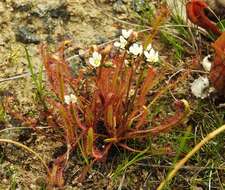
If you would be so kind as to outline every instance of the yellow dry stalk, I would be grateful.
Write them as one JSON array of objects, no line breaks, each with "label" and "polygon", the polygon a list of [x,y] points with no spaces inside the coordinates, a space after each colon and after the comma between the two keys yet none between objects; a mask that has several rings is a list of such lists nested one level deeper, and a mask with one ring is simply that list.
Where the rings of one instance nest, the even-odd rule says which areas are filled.
[{"label": "yellow dry stalk", "polygon": [[156,17],[154,22],[153,25],[151,32],[152,33],[148,36],[147,37],[144,43],[144,49],[146,49],[147,48],[149,44],[151,44],[153,39],[157,33],[158,31],[159,26],[166,20],[167,17],[168,19],[169,11],[168,7],[165,6],[165,5],[160,9],[159,10],[160,14]]},{"label": "yellow dry stalk", "polygon": [[186,156],[175,165],[173,170],[167,175],[166,179],[164,179],[158,187],[157,190],[162,190],[167,183],[175,176],[178,171],[196,152],[200,150],[200,148],[206,144],[211,140],[221,133],[225,131],[225,124],[223,125],[217,129],[210,133],[189,152]]},{"label": "yellow dry stalk", "polygon": [[30,148],[25,145],[22,144],[18,142],[8,139],[0,139],[0,143],[8,143],[13,144],[26,150],[31,153],[40,160],[43,165],[45,168],[47,172],[48,173],[49,173],[49,169],[47,165],[41,156],[39,156],[39,154],[34,151]]}]

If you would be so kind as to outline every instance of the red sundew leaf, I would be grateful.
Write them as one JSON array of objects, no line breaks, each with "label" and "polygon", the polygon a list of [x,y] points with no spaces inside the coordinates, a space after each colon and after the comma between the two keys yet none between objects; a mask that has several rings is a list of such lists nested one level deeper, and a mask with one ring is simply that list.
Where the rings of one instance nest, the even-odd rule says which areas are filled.
[{"label": "red sundew leaf", "polygon": [[144,150],[137,150],[132,148],[127,145],[122,143],[118,143],[118,145],[125,149],[129,150],[127,151],[136,152],[141,152]]},{"label": "red sundew leaf", "polygon": [[215,42],[213,45],[214,49],[215,49],[216,53],[214,61],[212,68],[210,72],[210,79],[213,85],[217,90],[220,93],[224,95],[225,95],[225,31]]},{"label": "red sundew leaf", "polygon": [[87,135],[87,141],[86,150],[85,148],[87,155],[90,155],[92,153],[93,147],[94,135],[94,131],[92,127],[91,126],[88,130]]},{"label": "red sundew leaf", "polygon": [[102,161],[106,161],[107,156],[110,149],[112,145],[112,143],[108,143],[110,144],[105,145],[104,149],[101,151],[95,146],[93,147],[92,156],[96,159],[94,160]]},{"label": "red sundew leaf", "polygon": [[189,114],[189,107],[187,111],[187,108],[184,103],[185,102],[179,101],[177,101],[173,104],[175,105],[176,113],[174,115],[167,118],[158,126],[151,129],[151,134],[154,135],[158,135],[160,133],[168,132],[171,128],[176,126],[184,122],[184,119],[187,119],[187,117]]},{"label": "red sundew leaf", "polygon": [[87,106],[85,109],[85,122],[86,126],[90,126],[88,127],[94,126],[95,113],[92,111],[92,109]]},{"label": "red sundew leaf", "polygon": [[113,102],[115,95],[115,94],[111,92],[109,93],[108,93],[104,102],[105,102],[105,103],[104,107],[106,108],[107,107]]},{"label": "red sundew leaf", "polygon": [[102,159],[104,155],[103,152],[99,151],[97,148],[93,148],[92,155],[96,160],[101,160]]},{"label": "red sundew leaf", "polygon": [[186,9],[187,15],[190,21],[195,24],[207,30],[209,30],[216,35],[221,35],[221,31],[219,29],[216,25],[216,24],[211,21],[205,14],[205,9],[209,8],[208,7],[208,6],[204,1],[200,0],[190,0],[186,5]]},{"label": "red sundew leaf", "polygon": [[64,46],[62,44],[59,49],[59,50],[52,54],[47,51],[47,47],[45,45],[41,45],[40,47],[40,51],[46,71],[50,85],[51,88],[58,97],[62,100],[64,100],[64,95],[66,95],[69,87],[73,88],[71,89],[76,89],[76,88],[79,83],[79,82],[83,76],[81,71],[81,76],[77,79],[73,78],[71,69],[69,65],[65,59],[63,54],[64,50]]},{"label": "red sundew leaf", "polygon": [[82,183],[85,179],[92,166],[92,164],[91,164],[84,166],[84,167],[81,173],[77,179],[78,182]]},{"label": "red sundew leaf", "polygon": [[144,108],[142,113],[139,119],[138,120],[137,124],[135,126],[136,129],[140,129],[142,127],[148,122],[147,119],[146,119],[149,112],[148,111],[146,107],[146,109]]},{"label": "red sundew leaf", "polygon": [[73,110],[71,110],[73,116],[76,123],[78,127],[84,131],[86,130],[86,128],[84,124],[83,125],[76,111],[75,110],[74,108]]},{"label": "red sundew leaf", "polygon": [[48,186],[51,186],[48,188],[57,187],[63,187],[65,182],[63,177],[63,173],[64,169],[61,166],[54,164],[52,168],[48,177]]},{"label": "red sundew leaf", "polygon": [[55,121],[57,125],[55,126],[60,126],[60,125],[64,128],[65,136],[68,144],[69,143],[73,148],[73,144],[76,140],[77,136],[76,131],[78,129],[74,128],[74,125],[79,126],[80,123],[77,123],[77,120],[73,120],[73,116],[69,105],[64,104],[57,102],[53,99],[47,98],[49,99],[46,99],[49,104],[53,106],[53,108],[59,112],[61,117],[60,118],[58,114],[57,116],[57,113],[52,112],[53,115],[56,114],[55,116],[56,120]]},{"label": "red sundew leaf", "polygon": [[167,132],[172,129],[172,128],[177,126],[180,124],[184,123],[185,121],[188,117],[190,113],[190,109],[189,105],[186,100],[182,100],[180,101],[176,101],[175,104],[176,113],[174,115],[167,118],[158,126],[149,129],[143,130],[134,130],[130,132],[127,133],[124,137],[119,139],[120,140],[130,139],[135,138],[144,138],[148,136],[149,135],[156,136],[161,133]]},{"label": "red sundew leaf", "polygon": [[51,189],[54,187],[63,187],[65,182],[64,179],[63,174],[64,170],[67,160],[67,151],[66,153],[58,157],[54,162],[52,168],[48,171],[50,171],[48,174],[47,180],[48,184],[48,188]]},{"label": "red sundew leaf", "polygon": [[99,92],[99,98],[101,102],[102,105],[106,104],[105,103],[105,99],[102,93]]},{"label": "red sundew leaf", "polygon": [[115,97],[113,101],[114,107],[114,112],[116,116],[117,123],[121,123],[122,126],[123,121],[122,123],[123,116],[127,109],[127,107],[129,103],[129,97],[131,89],[132,78],[133,72],[131,68],[125,68],[127,69],[123,72],[125,73],[121,73],[121,79],[120,83],[117,88],[114,92],[115,93]]},{"label": "red sundew leaf", "polygon": [[113,115],[114,117],[114,112],[113,107],[111,104],[110,107],[109,105],[105,111],[106,112],[105,116],[105,120],[107,123],[108,129],[109,127],[112,131],[113,129],[113,134],[115,134],[114,123],[114,119]]},{"label": "red sundew leaf", "polygon": [[112,85],[109,87],[115,90],[119,88],[117,88],[118,86],[118,80],[120,76],[119,76],[121,72],[123,69],[122,70],[124,63],[124,56],[116,56],[113,60],[113,64],[116,65],[116,68],[112,77]]},{"label": "red sundew leaf", "polygon": [[[125,127],[126,125],[129,129],[133,123],[139,112],[139,110],[135,109],[137,110],[132,111],[129,115],[126,122]],[[126,128],[123,129],[126,130]]]},{"label": "red sundew leaf", "polygon": [[144,105],[146,100],[146,96],[149,90],[153,87],[154,83],[154,81],[156,73],[154,69],[150,67],[149,69],[148,67],[147,74],[147,75],[141,87],[141,90],[140,95],[138,99],[138,104],[139,106],[143,106]]},{"label": "red sundew leaf", "polygon": [[76,133],[75,133],[73,125],[74,125],[74,122],[72,118],[73,118],[71,113],[69,107],[65,106],[61,104],[60,103],[58,109],[60,114],[62,118],[63,124],[63,126],[65,129],[66,134],[67,142],[72,146],[76,139]]}]

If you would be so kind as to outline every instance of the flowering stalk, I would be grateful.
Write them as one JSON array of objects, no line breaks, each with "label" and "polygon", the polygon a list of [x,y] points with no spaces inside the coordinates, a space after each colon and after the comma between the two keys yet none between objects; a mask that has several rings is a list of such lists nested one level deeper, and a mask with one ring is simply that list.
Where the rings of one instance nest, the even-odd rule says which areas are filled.
[{"label": "flowering stalk", "polygon": [[158,12],[159,15],[156,18],[154,22],[152,27],[151,34],[147,36],[146,40],[144,42],[144,49],[146,49],[147,48],[149,44],[151,44],[153,39],[158,32],[159,27],[165,20],[168,16],[169,15],[169,11],[167,7],[165,6],[164,6],[160,8]]}]

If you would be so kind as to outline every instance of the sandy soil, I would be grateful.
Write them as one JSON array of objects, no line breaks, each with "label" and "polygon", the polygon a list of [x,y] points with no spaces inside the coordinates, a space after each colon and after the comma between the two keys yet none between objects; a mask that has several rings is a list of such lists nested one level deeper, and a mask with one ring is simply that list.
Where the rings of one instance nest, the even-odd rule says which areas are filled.
[{"label": "sandy soil", "polygon": [[[27,64],[24,47],[27,47],[32,58],[33,65],[37,68],[41,63],[40,57],[38,51],[38,44],[45,43],[54,46],[61,41],[67,39],[71,40],[73,45],[70,49],[68,56],[72,56],[84,48],[94,44],[100,44],[108,41],[118,36],[120,27],[127,27],[116,21],[116,19],[132,19],[131,0],[119,1],[101,0],[97,1],[77,0],[69,0],[65,1],[57,0],[38,0],[34,1],[30,0],[6,0],[0,2],[0,55],[1,59],[0,64],[0,82],[1,100],[4,94],[11,93],[17,98],[16,104],[24,115],[35,114],[34,94],[32,93],[34,88],[31,78],[26,74],[29,70]],[[41,189],[44,185],[46,174],[40,162],[27,152],[10,144],[5,144],[0,146],[0,189]],[[52,160],[57,149],[61,150],[62,144],[59,140],[63,138],[60,132],[58,137],[52,130],[46,130],[45,135],[43,130],[36,133],[26,129],[12,130],[0,133],[0,138],[6,138],[18,141],[30,147],[44,158],[48,162]],[[85,189],[97,189],[108,186],[108,181],[104,173],[95,172],[88,178]],[[76,180],[77,174],[80,169],[81,163],[72,162],[68,169],[70,174],[66,176],[68,185],[64,189],[83,189],[82,185],[77,184]],[[6,127],[11,128],[20,127],[21,123],[14,120],[8,116],[5,125],[0,124],[2,129]],[[9,79],[18,75],[19,79]],[[25,77],[19,77],[25,74]]]}]

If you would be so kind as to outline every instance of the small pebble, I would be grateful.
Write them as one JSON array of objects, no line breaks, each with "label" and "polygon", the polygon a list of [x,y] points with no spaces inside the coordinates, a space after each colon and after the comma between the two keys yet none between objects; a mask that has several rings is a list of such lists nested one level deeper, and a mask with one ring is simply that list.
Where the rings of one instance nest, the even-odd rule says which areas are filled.
[{"label": "small pebble", "polygon": [[32,30],[24,26],[20,27],[17,30],[15,36],[16,34],[16,40],[23,43],[27,44],[32,43],[36,44],[40,43],[40,39],[31,31]]},{"label": "small pebble", "polygon": [[137,12],[140,12],[144,6],[145,2],[145,0],[132,0],[132,5],[133,9]]},{"label": "small pebble", "polygon": [[116,11],[114,12],[119,14],[126,13],[127,9],[126,7],[121,0],[117,0],[114,4],[113,2],[113,10]]}]

